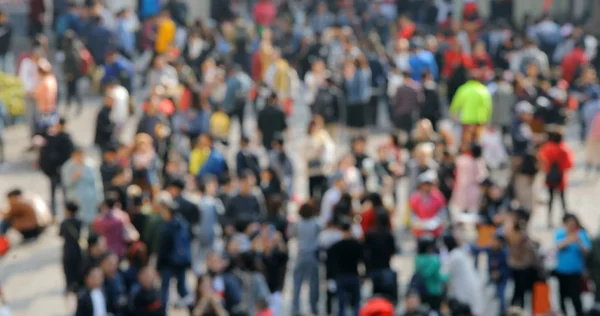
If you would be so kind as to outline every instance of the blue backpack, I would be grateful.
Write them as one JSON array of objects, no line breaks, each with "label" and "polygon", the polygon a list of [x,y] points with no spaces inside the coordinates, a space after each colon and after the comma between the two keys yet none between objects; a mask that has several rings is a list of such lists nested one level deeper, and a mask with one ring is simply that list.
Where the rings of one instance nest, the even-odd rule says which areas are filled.
[{"label": "blue backpack", "polygon": [[183,266],[189,265],[191,262],[191,243],[189,230],[186,223],[181,219],[175,219],[179,222],[179,226],[174,235],[173,249],[170,255],[170,263],[174,265]]}]

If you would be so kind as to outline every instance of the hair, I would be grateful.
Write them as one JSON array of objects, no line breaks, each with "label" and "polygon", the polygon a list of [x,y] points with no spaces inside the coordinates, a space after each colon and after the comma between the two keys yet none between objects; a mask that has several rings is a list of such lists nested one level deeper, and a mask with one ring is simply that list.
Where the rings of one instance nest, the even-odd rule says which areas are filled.
[{"label": "hair", "polygon": [[473,144],[470,149],[471,153],[474,158],[480,158],[482,155],[482,147],[478,144]]},{"label": "hair", "polygon": [[146,245],[142,242],[134,242],[128,249],[127,257],[130,265],[135,265],[139,267],[145,267],[148,263],[148,250]]},{"label": "hair", "polygon": [[207,185],[212,182],[218,182],[218,180],[215,175],[210,174],[203,177],[202,177],[201,181],[198,182],[197,187],[198,185],[198,189],[201,193],[205,193],[206,191]]},{"label": "hair", "polygon": [[174,187],[180,190],[182,190],[185,188],[185,184],[184,180],[179,178],[175,178],[170,181],[169,180],[168,187]]},{"label": "hair", "polygon": [[419,238],[417,242],[417,253],[420,254],[424,254],[429,253],[435,250],[435,241],[434,239],[424,238]]},{"label": "hair", "polygon": [[444,236],[443,240],[444,244],[448,250],[449,251],[450,251],[458,247],[459,245],[455,237],[450,234],[445,236]]},{"label": "hair", "polygon": [[548,141],[552,142],[553,143],[559,143],[563,141],[563,136],[561,133],[557,132],[549,132],[548,135]]},{"label": "hair", "polygon": [[104,204],[107,207],[111,209],[115,207],[117,204],[119,200],[118,193],[114,192],[115,191],[111,191],[107,193],[105,197]]},{"label": "hair", "polygon": [[8,192],[7,195],[8,198],[17,197],[21,196],[23,194],[22,190],[17,188],[18,189],[13,189]]},{"label": "hair", "polygon": [[389,230],[390,224],[390,217],[388,212],[384,207],[380,207],[376,209],[376,225],[378,229],[383,230]]},{"label": "hair", "polygon": [[79,205],[76,203],[72,201],[68,201],[66,204],[66,205],[65,209],[69,212],[73,214],[75,214],[77,213],[79,209]]},{"label": "hair", "polygon": [[307,219],[315,215],[315,208],[313,204],[311,203],[305,203],[300,207],[298,212],[300,216],[304,219]]},{"label": "hair", "polygon": [[575,214],[571,213],[568,213],[564,215],[562,221],[564,225],[566,222],[571,220],[575,222],[578,227],[578,228],[583,229],[583,228],[579,219]]},{"label": "hair", "polygon": [[102,238],[102,236],[95,232],[90,232],[87,239],[88,247],[88,249],[97,245]]}]

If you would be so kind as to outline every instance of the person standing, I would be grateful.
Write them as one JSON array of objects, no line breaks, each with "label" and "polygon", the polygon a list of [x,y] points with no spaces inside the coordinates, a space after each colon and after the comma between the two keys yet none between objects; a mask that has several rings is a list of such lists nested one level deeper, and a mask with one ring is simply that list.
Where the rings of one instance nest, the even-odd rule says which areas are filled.
[{"label": "person standing", "polygon": [[93,16],[91,24],[87,33],[87,37],[85,39],[85,44],[93,58],[96,66],[100,66],[105,64],[105,57],[109,51],[111,45],[112,37],[112,33],[103,25],[101,16]]},{"label": "person standing", "polygon": [[444,243],[449,253],[447,260],[449,278],[448,283],[448,297],[457,299],[461,303],[469,305],[474,315],[484,315],[484,307],[482,294],[483,288],[479,278],[478,273],[474,266],[471,262],[470,255],[466,249],[460,246],[454,236],[445,236]]},{"label": "person standing", "polygon": [[38,63],[38,75],[39,81],[35,89],[34,98],[37,105],[36,133],[43,135],[47,135],[47,129],[55,123],[56,117],[56,106],[58,95],[58,85],[57,80],[53,72],[52,66],[49,61],[45,59],[41,59]]},{"label": "person standing", "polygon": [[546,175],[546,179],[545,183],[547,187],[549,195],[548,208],[548,227],[552,227],[553,224],[552,211],[555,193],[559,194],[561,201],[564,215],[568,213],[565,194],[567,183],[567,177],[566,173],[574,167],[574,158],[571,150],[563,140],[563,135],[557,132],[553,132],[548,134],[548,141],[539,148],[538,155],[538,159],[542,165],[542,169]]},{"label": "person standing", "polygon": [[477,141],[482,131],[483,126],[487,124],[491,118],[492,114],[492,97],[487,87],[482,83],[475,79],[471,79],[458,88],[452,100],[450,111],[453,116],[458,117],[460,111],[459,121],[462,125],[462,140],[472,142]]},{"label": "person standing", "polygon": [[453,190],[452,197],[450,204],[461,211],[468,212],[478,211],[481,203],[481,192],[478,185],[487,177],[486,161],[482,158],[482,148],[478,145],[472,145],[470,150],[462,153],[456,160],[456,179]]},{"label": "person standing", "polygon": [[72,99],[74,98],[78,105],[77,112],[78,116],[81,113],[83,105],[83,101],[77,90],[77,87],[79,80],[83,74],[82,71],[82,64],[83,62],[80,53],[82,49],[82,45],[76,37],[76,35],[72,30],[68,30],[64,36],[64,45],[63,49],[65,54],[65,59],[63,65],[63,70],[66,77],[67,85],[66,107],[67,111],[70,109]]},{"label": "person standing", "polygon": [[157,268],[160,274],[162,282],[161,289],[161,294],[164,310],[168,306],[169,300],[170,282],[173,277],[177,280],[177,291],[181,298],[180,304],[187,307],[193,303],[193,298],[190,293],[186,284],[186,269],[191,265],[191,245],[188,226],[185,220],[179,214],[175,213],[175,204],[171,195],[167,192],[161,192],[158,197],[160,214],[163,220],[160,229],[160,237],[157,261]]},{"label": "person standing", "polygon": [[60,235],[64,240],[62,261],[63,265],[63,269],[65,276],[65,294],[76,291],[78,284],[83,261],[82,250],[79,242],[81,237],[81,232],[83,225],[82,221],[76,217],[79,207],[77,204],[69,202],[66,206],[65,211],[65,219],[60,226]]},{"label": "person standing", "polygon": [[36,46],[31,52],[28,57],[25,57],[20,63],[18,67],[18,75],[25,91],[26,120],[30,131],[30,137],[33,138],[37,131],[36,123],[37,117],[37,108],[34,96],[38,81],[38,72],[37,68],[38,62],[42,53],[42,48]]},{"label": "person standing", "polygon": [[91,224],[95,217],[99,206],[103,199],[103,192],[102,183],[99,171],[85,155],[81,148],[75,148],[69,160],[61,167],[61,180],[66,192],[67,199],[80,205],[82,211],[81,218],[85,224]]},{"label": "person standing", "polygon": [[40,149],[39,164],[40,168],[49,179],[50,181],[50,209],[53,215],[56,216],[56,191],[58,187],[61,187],[61,181],[60,172],[63,165],[70,159],[75,147],[70,135],[65,129],[66,122],[64,118],[61,118],[58,123],[51,128],[46,139],[44,146]]},{"label": "person standing", "polygon": [[577,217],[572,214],[566,214],[563,218],[563,226],[556,231],[554,239],[557,249],[557,263],[554,272],[558,278],[559,284],[560,305],[563,313],[567,314],[566,303],[566,299],[570,299],[576,313],[576,315],[583,315],[583,311],[581,299],[581,295],[583,291],[582,284],[582,280],[585,269],[585,257],[591,249],[591,243],[586,231],[581,225]]},{"label": "person standing", "polygon": [[35,38],[38,34],[42,34],[44,31],[44,21],[46,9],[44,0],[33,0],[29,2],[29,30],[28,30],[30,38]]},{"label": "person standing", "polygon": [[159,15],[159,19],[157,23],[157,31],[155,41],[155,52],[158,54],[164,54],[175,44],[176,30],[177,27],[174,21],[172,20],[170,11],[167,9],[163,9]]},{"label": "person standing", "polygon": [[294,228],[292,235],[297,238],[298,249],[297,254],[298,261],[294,269],[293,276],[294,279],[292,311],[297,315],[301,313],[300,302],[300,292],[304,281],[308,279],[310,286],[310,306],[312,314],[318,314],[319,282],[319,273],[318,246],[318,237],[321,230],[321,226],[318,218],[315,214],[313,205],[305,204],[300,208],[299,213],[301,218]]},{"label": "person standing", "polygon": [[279,134],[285,134],[288,128],[286,120],[286,115],[278,104],[278,96],[273,92],[267,100],[267,104],[258,114],[258,132],[262,137],[262,141],[263,145],[267,150],[271,149],[272,140]]},{"label": "person standing", "polygon": [[96,125],[94,143],[96,145],[103,151],[110,146],[114,142],[116,125],[111,119],[111,115],[113,106],[115,102],[113,97],[107,94],[104,98],[104,105],[98,113],[96,120]]},{"label": "person standing", "polygon": [[364,261],[364,257],[363,248],[361,244],[357,239],[353,237],[351,222],[346,222],[341,225],[344,237],[341,241],[334,244],[328,252],[328,256],[332,257],[336,278],[336,292],[338,303],[338,316],[345,316],[346,303],[350,303],[353,311],[353,315],[358,315],[360,301],[361,297],[360,288],[360,275],[358,271],[358,265]]},{"label": "person standing", "polygon": [[423,98],[421,88],[418,83],[411,78],[409,72],[402,72],[402,85],[395,91],[394,98],[391,102],[392,104],[392,118],[395,127],[407,134],[411,132],[413,128],[413,124],[417,119],[418,114]]},{"label": "person standing", "polygon": [[85,283],[85,288],[78,297],[75,316],[107,316],[107,300],[105,295],[102,290],[104,279],[102,271],[99,266],[94,266],[85,271],[84,279]]},{"label": "person standing", "polygon": [[0,10],[0,71],[8,72],[8,55],[11,49],[11,43],[13,30],[8,20],[8,16],[6,12]]}]

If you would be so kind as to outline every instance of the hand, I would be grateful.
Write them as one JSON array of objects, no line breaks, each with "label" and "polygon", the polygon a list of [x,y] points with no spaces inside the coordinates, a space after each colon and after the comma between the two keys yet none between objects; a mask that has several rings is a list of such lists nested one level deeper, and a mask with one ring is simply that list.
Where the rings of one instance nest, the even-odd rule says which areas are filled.
[{"label": "hand", "polygon": [[75,170],[72,176],[73,181],[78,181],[81,177],[82,173],[80,169],[76,169],[78,170]]}]

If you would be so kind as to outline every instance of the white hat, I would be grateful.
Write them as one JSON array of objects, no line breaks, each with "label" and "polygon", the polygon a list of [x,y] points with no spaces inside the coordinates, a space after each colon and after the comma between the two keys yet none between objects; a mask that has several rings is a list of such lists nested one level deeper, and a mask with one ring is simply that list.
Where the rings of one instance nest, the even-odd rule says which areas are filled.
[{"label": "white hat", "polygon": [[417,178],[417,182],[420,184],[430,183],[432,184],[436,182],[437,178],[437,173],[433,170],[427,170],[419,175]]},{"label": "white hat", "polygon": [[515,110],[517,114],[528,114],[533,113],[534,108],[533,107],[529,102],[525,101],[521,101],[517,103],[515,107]]}]

